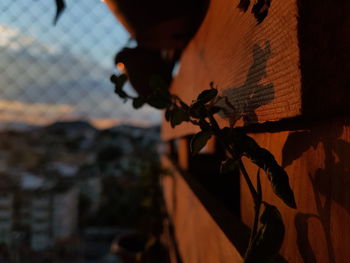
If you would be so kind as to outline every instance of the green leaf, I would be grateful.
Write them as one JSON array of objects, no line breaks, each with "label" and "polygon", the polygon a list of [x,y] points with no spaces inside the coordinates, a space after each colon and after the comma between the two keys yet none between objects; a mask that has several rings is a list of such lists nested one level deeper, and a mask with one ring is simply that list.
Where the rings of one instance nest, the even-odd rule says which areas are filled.
[{"label": "green leaf", "polygon": [[145,102],[145,98],[140,96],[141,97],[138,97],[134,99],[133,100],[133,106],[135,109],[139,109],[140,108],[144,105],[146,101]]},{"label": "green leaf", "polygon": [[204,104],[209,102],[216,97],[218,93],[217,89],[212,89],[214,88],[206,90],[205,90],[201,92],[197,98],[197,101],[199,101]]},{"label": "green leaf", "polygon": [[65,8],[65,4],[64,0],[55,0],[56,4],[56,14],[54,20],[54,24],[55,26],[60,16],[64,10]]},{"label": "green leaf", "polygon": [[231,174],[238,169],[238,161],[231,158],[229,158],[221,163],[220,172],[220,174]]},{"label": "green leaf", "polygon": [[173,128],[178,125],[185,121],[187,121],[189,120],[189,116],[188,116],[187,112],[186,112],[180,108],[175,108],[172,112],[170,120],[172,128]]},{"label": "green leaf", "polygon": [[236,150],[246,156],[259,167],[263,169],[268,177],[273,189],[274,193],[290,207],[292,208],[296,208],[296,204],[293,192],[289,184],[289,180],[288,175],[285,171],[276,161],[273,155],[267,150],[261,147],[256,143],[254,139],[248,136],[239,130],[235,129],[233,134],[234,142],[235,147],[236,145]]},{"label": "green leaf", "polygon": [[282,245],[285,233],[285,229],[281,215],[277,208],[264,202],[265,209],[260,218],[261,225],[256,235],[253,239],[248,248],[245,256],[244,263],[267,263],[271,261],[278,253]]},{"label": "green leaf", "polygon": [[192,155],[195,155],[199,153],[200,151],[206,144],[211,137],[212,136],[212,132],[210,131],[201,131],[193,136],[191,140],[190,146]]}]

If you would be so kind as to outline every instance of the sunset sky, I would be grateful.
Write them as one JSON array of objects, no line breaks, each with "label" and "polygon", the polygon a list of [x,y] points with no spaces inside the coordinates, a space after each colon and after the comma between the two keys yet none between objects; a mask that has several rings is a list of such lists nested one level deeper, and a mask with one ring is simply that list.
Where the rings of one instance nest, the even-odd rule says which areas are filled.
[{"label": "sunset sky", "polygon": [[105,4],[98,0],[65,0],[68,6],[55,27],[52,23],[55,11],[54,0],[19,1],[7,0],[0,0],[0,7],[1,12],[0,21],[0,122],[23,122],[43,125],[57,120],[82,118],[89,120],[99,127],[107,127],[120,122],[144,125],[158,123],[160,118],[160,113],[148,107],[138,111],[133,110],[129,102],[125,104],[114,94],[109,78],[115,71],[112,61],[115,53],[127,44],[129,37],[127,33],[108,10]]}]

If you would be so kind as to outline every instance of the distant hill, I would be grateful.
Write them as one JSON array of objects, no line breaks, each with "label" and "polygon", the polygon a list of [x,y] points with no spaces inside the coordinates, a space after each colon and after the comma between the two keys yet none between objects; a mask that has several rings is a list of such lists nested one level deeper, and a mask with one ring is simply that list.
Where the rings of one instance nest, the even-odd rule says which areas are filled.
[{"label": "distant hill", "polygon": [[118,132],[123,133],[141,133],[145,132],[158,133],[160,132],[160,126],[156,125],[156,126],[143,127],[130,125],[128,124],[121,124],[123,125],[114,126],[110,128],[106,129],[106,131]]},{"label": "distant hill", "polygon": [[12,121],[14,122],[0,122],[0,131],[5,131],[9,130],[25,132],[34,130],[42,127],[43,126],[28,124],[24,122],[18,122]]},{"label": "distant hill", "polygon": [[84,130],[97,130],[96,128],[92,126],[89,122],[83,121],[57,121],[59,122],[55,122],[45,127],[45,129],[50,130],[60,129],[64,129],[69,130],[67,129]]}]

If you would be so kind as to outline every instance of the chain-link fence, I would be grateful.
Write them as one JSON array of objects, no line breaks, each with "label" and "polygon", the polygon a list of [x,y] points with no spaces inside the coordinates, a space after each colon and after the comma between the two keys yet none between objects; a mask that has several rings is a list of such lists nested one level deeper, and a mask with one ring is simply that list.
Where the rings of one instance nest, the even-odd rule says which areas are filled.
[{"label": "chain-link fence", "polygon": [[117,70],[113,64],[114,55],[126,45],[132,45],[128,34],[110,12],[102,0],[65,0],[67,7],[54,27],[53,22],[56,10],[55,0],[0,0],[0,237],[0,262],[119,262],[110,251],[112,238],[139,224],[147,228],[147,222],[154,222],[151,198],[154,194],[148,190],[158,166],[156,148],[160,131],[155,127],[141,128],[125,125],[117,126],[122,123],[143,125],[159,123],[160,114],[148,106],[136,111],[129,102],[125,103],[114,94],[114,86],[108,79]]},{"label": "chain-link fence", "polygon": [[66,1],[66,8],[55,27],[53,21],[56,9],[54,0],[0,0],[0,121],[2,126],[42,125],[59,120],[85,119],[100,127],[106,127],[121,122],[131,122],[143,124],[159,122],[159,114],[147,107],[136,113],[129,104],[123,104],[113,93],[113,88],[109,81],[109,77],[114,72],[113,57],[129,40],[128,34],[116,20],[103,1],[95,0]]}]

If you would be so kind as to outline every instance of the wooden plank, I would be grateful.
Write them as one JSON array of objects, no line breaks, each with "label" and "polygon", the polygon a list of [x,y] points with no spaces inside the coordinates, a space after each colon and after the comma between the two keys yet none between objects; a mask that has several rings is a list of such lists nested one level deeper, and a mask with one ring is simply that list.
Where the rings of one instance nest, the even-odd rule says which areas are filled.
[{"label": "wooden plank", "polygon": [[[278,199],[273,193],[267,178],[262,177],[263,193],[264,199],[268,202],[278,206],[282,214],[286,228],[286,236],[281,253],[289,263],[307,262],[312,263],[346,263],[350,257],[350,194],[349,190],[350,184],[350,129],[349,120],[342,119],[331,121],[317,122],[300,125],[298,131],[284,131],[272,133],[265,133],[251,134],[261,146],[266,148],[272,152],[279,163],[283,164],[290,177],[290,182],[295,194],[298,209],[294,210],[289,208]],[[242,179],[241,188],[241,200],[242,220],[250,226],[253,218],[253,205],[247,188]],[[245,163],[249,174],[255,175],[258,168],[246,159]]]},{"label": "wooden plank", "polygon": [[[165,156],[162,160],[164,166],[172,171],[172,175],[165,176],[162,180],[163,190],[168,213],[175,227],[175,235],[181,257],[183,263],[235,263],[233,262],[242,263],[241,255],[203,205],[197,196],[183,178]],[[224,217],[231,222],[231,228],[235,229],[234,221],[229,214]],[[245,239],[235,230],[236,238]]]},{"label": "wooden plank", "polygon": [[299,9],[298,28],[300,55],[300,67],[302,75],[302,110],[305,115],[328,117],[332,116],[349,116],[350,110],[348,103],[350,100],[350,91],[349,87],[350,79],[350,18],[347,11],[350,7],[350,1],[340,1],[335,4],[332,0],[314,2],[308,1],[298,0]]},{"label": "wooden plank", "polygon": [[[246,125],[284,119],[299,116],[323,118],[327,116],[349,115],[350,109],[347,105],[350,100],[350,90],[347,86],[350,82],[350,18],[347,13],[350,7],[350,1],[341,1],[335,4],[329,0],[318,2],[295,0],[272,1],[267,18],[259,25],[250,12],[242,13],[236,7],[239,0],[212,0],[205,18],[199,30],[183,53],[180,63],[180,69],[171,86],[171,91],[190,103],[203,90],[208,88],[211,81],[216,84],[222,95],[227,96],[235,107],[235,112],[232,111],[222,118],[241,118],[237,125]],[[164,122],[162,134],[164,139],[188,135],[199,130],[192,125],[185,124],[173,129]]]},{"label": "wooden plank", "polygon": [[[212,0],[207,14],[201,27],[184,52],[180,62],[180,69],[171,87],[171,91],[179,96],[189,103],[204,89],[209,88],[209,83],[213,80],[223,95],[228,96],[241,115],[245,115],[246,122],[262,122],[295,116],[301,113],[300,86],[300,80],[297,31],[297,9],[295,0],[273,1],[268,16],[263,23],[258,25],[251,12],[243,13],[236,8],[238,1],[226,0]],[[177,137],[197,131],[192,125],[184,125],[174,130],[164,123],[163,128],[163,138]]]},{"label": "wooden plank", "polygon": [[189,142],[189,138],[187,137],[183,137],[179,139],[178,140],[178,163],[182,170],[187,170],[189,166],[190,151]]}]

